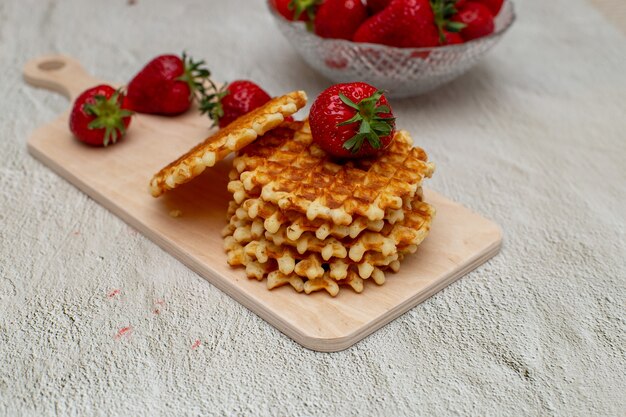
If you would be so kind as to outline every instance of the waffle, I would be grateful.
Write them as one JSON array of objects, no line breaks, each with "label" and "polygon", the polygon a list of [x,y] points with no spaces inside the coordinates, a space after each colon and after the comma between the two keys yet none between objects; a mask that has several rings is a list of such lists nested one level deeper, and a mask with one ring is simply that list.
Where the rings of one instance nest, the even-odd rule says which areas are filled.
[{"label": "waffle", "polygon": [[266,221],[248,216],[246,210],[241,211],[237,209],[233,210],[235,214],[231,218],[225,234],[232,234],[237,241],[244,241],[251,236],[256,237],[262,236],[276,245],[294,247],[300,255],[309,252],[319,253],[324,260],[332,258],[348,258],[358,263],[367,252],[378,252],[388,256],[396,254],[399,248],[419,245],[428,233],[434,214],[434,208],[417,198],[403,210],[402,219],[393,224],[384,222],[377,232],[371,231],[364,231],[353,237],[343,236],[342,240],[331,236],[321,239],[312,232],[304,232],[299,234],[297,238],[292,238],[289,232],[290,226],[283,225],[275,232],[266,229]]},{"label": "waffle", "polygon": [[[227,236],[224,243],[228,256],[228,263],[232,266],[246,266],[253,261],[265,264],[270,261],[275,261],[279,271],[285,274],[295,273],[300,276],[310,279],[321,277],[325,272],[329,272],[334,279],[345,279],[348,270],[352,270],[365,279],[369,278],[376,274],[376,270],[391,267],[395,270],[399,270],[399,261],[408,251],[387,256],[377,253],[367,253],[360,262],[355,262],[348,259],[331,258],[327,260],[322,259],[319,253],[312,252],[301,254],[292,248],[277,245],[262,237],[245,242],[238,241],[232,236]],[[381,284],[384,280],[374,279]]]},{"label": "waffle", "polygon": [[325,290],[332,296],[336,296],[341,285],[349,286],[358,293],[363,291],[365,279],[372,278],[379,286],[385,282],[385,271],[389,270],[397,272],[400,266],[400,262],[405,252],[387,257],[380,254],[367,254],[361,262],[357,263],[341,259],[332,259],[325,261],[316,253],[300,254],[292,248],[274,244],[261,236],[250,235],[249,239],[238,241],[231,235],[227,235],[224,241],[224,245],[228,258],[228,263],[232,266],[245,266],[247,277],[259,280],[266,278],[267,289],[272,289],[289,284],[297,291],[309,294],[316,291]]},{"label": "waffle", "polygon": [[289,285],[299,292],[326,291],[333,296],[337,295],[341,286],[348,286],[358,293],[364,290],[364,280],[370,279],[380,285],[384,283],[386,272],[399,270],[400,262],[406,254],[414,253],[428,233],[435,210],[423,200],[422,179],[431,176],[434,169],[423,150],[412,147],[412,141],[406,132],[398,132],[388,150],[378,158],[354,160],[341,164],[329,158],[312,140],[307,122],[289,122],[282,125],[240,151],[234,160],[228,187],[233,196],[228,208],[229,221],[223,232],[228,262],[231,266],[245,266],[247,277],[265,281],[269,289]]},{"label": "waffle", "polygon": [[276,134],[269,135],[247,146],[232,163],[240,178],[233,175],[228,187],[237,203],[242,203],[248,196],[259,197],[264,201],[277,205],[283,212],[296,211],[305,214],[308,220],[322,219],[331,221],[337,225],[349,226],[357,215],[372,221],[384,220],[386,210],[401,209],[404,200],[413,198],[420,188],[423,178],[432,176],[434,164],[428,162],[426,153],[420,148],[412,147],[412,140],[406,131],[397,132],[390,146],[383,155],[376,158],[360,159],[339,164],[331,160],[321,148],[313,143],[308,122],[284,124]]},{"label": "waffle", "polygon": [[216,162],[223,159],[232,152],[238,151],[264,134],[282,123],[286,117],[295,113],[306,104],[306,94],[302,91],[297,91],[273,99],[264,105],[237,119],[199,144],[155,174],[150,183],[150,192],[155,198],[163,194],[163,193],[191,180],[203,172],[205,168],[214,166]]},{"label": "waffle", "polygon": [[[376,232],[381,231],[386,222],[392,224],[404,219],[404,209],[387,210],[383,220],[371,220],[362,216],[355,217],[350,225],[337,225],[331,221],[320,219],[309,220],[305,215],[296,211],[283,211],[275,204],[266,202],[260,198],[246,198],[241,205],[236,208],[235,214],[241,219],[248,218],[253,219],[259,217],[263,219],[266,230],[274,234],[285,225],[288,238],[296,241],[304,232],[313,232],[318,239],[324,239],[331,235],[336,238],[355,237],[365,230]],[[415,197],[423,199],[422,191],[420,186]]]},{"label": "waffle", "polygon": [[[236,214],[238,206],[232,201],[227,212],[232,216],[223,233],[225,240],[224,245],[230,266],[245,266],[247,277],[259,280],[267,279],[267,287],[271,289],[285,285],[290,285],[299,292],[309,293],[314,291],[325,290],[332,295],[337,295],[340,286],[347,285],[357,292],[363,291],[363,280],[371,278],[381,286],[385,281],[385,271],[399,271],[400,261],[406,254],[416,252],[418,242],[408,240],[388,254],[374,250],[364,251],[357,261],[346,256],[345,243],[332,238],[317,242],[320,246],[312,247],[302,246],[301,242],[307,242],[306,238],[296,242],[285,243],[265,230],[262,219],[239,218]],[[428,230],[433,211],[428,205],[417,199],[411,208],[407,208],[407,219],[417,216],[424,219],[416,231],[423,238]],[[398,230],[400,224],[392,225],[386,224],[383,228],[389,237],[389,230]],[[324,254],[324,248],[331,250]],[[355,242],[360,243],[361,235]]]}]

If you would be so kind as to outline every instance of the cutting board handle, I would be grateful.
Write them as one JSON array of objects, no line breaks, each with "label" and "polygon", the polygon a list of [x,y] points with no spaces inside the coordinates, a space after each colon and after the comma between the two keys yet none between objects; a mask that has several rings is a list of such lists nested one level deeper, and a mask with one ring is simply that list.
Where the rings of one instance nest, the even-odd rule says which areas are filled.
[{"label": "cutting board handle", "polygon": [[27,83],[36,87],[45,88],[60,93],[72,101],[87,88],[99,84],[98,80],[89,75],[78,61],[70,57],[61,55],[48,55],[33,59],[26,63],[23,70],[23,75],[24,79]]}]

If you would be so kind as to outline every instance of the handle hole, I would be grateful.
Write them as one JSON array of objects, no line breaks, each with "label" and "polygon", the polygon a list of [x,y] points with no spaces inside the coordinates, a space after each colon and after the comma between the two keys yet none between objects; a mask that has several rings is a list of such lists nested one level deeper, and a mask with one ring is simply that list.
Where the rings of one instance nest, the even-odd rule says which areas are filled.
[{"label": "handle hole", "polygon": [[47,71],[55,71],[61,69],[66,66],[65,62],[57,60],[54,60],[50,61],[46,61],[39,64],[38,63],[38,67],[40,70]]}]

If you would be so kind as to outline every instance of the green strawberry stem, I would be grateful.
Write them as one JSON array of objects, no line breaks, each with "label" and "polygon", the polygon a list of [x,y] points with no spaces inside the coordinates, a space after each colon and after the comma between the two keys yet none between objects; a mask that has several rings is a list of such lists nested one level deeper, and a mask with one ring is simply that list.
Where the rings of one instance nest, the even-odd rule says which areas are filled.
[{"label": "green strawberry stem", "polygon": [[465,23],[449,21],[458,11],[455,6],[458,0],[431,0],[430,2],[435,18],[435,24],[438,29],[441,44],[446,43],[445,31],[452,32],[459,32],[466,27]]},{"label": "green strawberry stem", "polygon": [[189,87],[191,96],[190,97],[192,100],[196,97],[196,93],[204,90],[206,82],[212,83],[210,78],[211,74],[209,69],[205,67],[205,61],[194,61],[193,58],[187,56],[185,51],[182,54],[182,59],[184,67],[184,73],[177,79],[187,83]]},{"label": "green strawberry stem", "polygon": [[294,12],[293,16],[294,20],[298,20],[304,12],[305,14],[306,12],[309,22],[312,22],[315,18],[316,7],[321,4],[324,0],[291,0],[288,6],[288,8]]},{"label": "green strawberry stem", "polygon": [[215,84],[211,82],[211,91],[202,90],[201,97],[199,100],[199,107],[201,114],[207,114],[212,121],[214,125],[218,124],[220,118],[224,116],[224,110],[221,102],[222,98],[229,94],[229,92],[226,88],[227,84],[225,83],[222,87],[218,88]]},{"label": "green strawberry stem", "polygon": [[359,123],[358,133],[344,143],[342,148],[349,150],[353,153],[357,153],[361,148],[365,140],[375,149],[379,149],[383,146],[380,138],[390,135],[394,128],[393,123],[396,119],[392,117],[382,117],[381,114],[390,113],[390,108],[385,105],[377,105],[378,101],[383,96],[384,92],[379,90],[367,98],[363,99],[359,103],[355,103],[342,93],[339,93],[339,98],[343,103],[357,111],[353,117],[336,125],[341,126],[355,123]]},{"label": "green strawberry stem", "polygon": [[88,125],[88,129],[105,129],[103,141],[103,145],[106,146],[110,143],[114,143],[123,136],[126,130],[124,123],[124,119],[133,115],[132,111],[121,108],[120,98],[121,90],[117,90],[109,99],[103,95],[95,95],[93,98],[93,103],[84,104],[83,109],[86,113],[95,117]]},{"label": "green strawberry stem", "polygon": [[212,80],[210,71],[205,65],[205,61],[195,61],[183,52],[182,57],[184,65],[184,72],[178,79],[185,82],[189,85],[191,95],[190,100],[196,100],[199,106],[200,112],[208,115],[216,124],[224,114],[221,103],[221,98],[229,93],[225,89],[225,84],[222,88],[218,88]]}]

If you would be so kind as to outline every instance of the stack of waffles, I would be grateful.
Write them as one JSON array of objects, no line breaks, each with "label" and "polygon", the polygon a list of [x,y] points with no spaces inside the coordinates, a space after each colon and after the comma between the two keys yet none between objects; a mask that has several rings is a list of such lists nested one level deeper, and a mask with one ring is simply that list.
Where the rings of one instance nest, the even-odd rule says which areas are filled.
[{"label": "stack of waffles", "polygon": [[415,251],[428,233],[435,210],[423,200],[422,180],[432,175],[434,168],[421,148],[413,147],[408,132],[398,131],[390,147],[378,157],[337,163],[313,142],[308,122],[286,122],[240,150],[233,163],[228,189],[234,195],[228,210],[228,224],[223,232],[228,261],[231,266],[244,266],[248,277],[266,281],[269,289],[290,284],[296,291],[309,293],[324,290],[334,297],[342,286],[348,286],[358,293],[364,290],[364,280],[370,279],[379,285],[384,284],[387,271],[397,272],[404,256]]},{"label": "stack of waffles", "polygon": [[248,277],[266,281],[268,289],[289,285],[299,292],[309,293],[324,290],[333,296],[337,295],[341,286],[348,286],[357,292],[363,291],[365,279],[382,285],[388,271],[398,272],[402,258],[416,250],[428,233],[435,210],[423,200],[422,180],[432,175],[434,168],[421,148],[414,147],[407,132],[397,131],[390,147],[376,157],[342,162],[335,161],[313,142],[308,122],[289,122],[289,117],[306,105],[306,94],[300,90],[275,99],[229,124],[159,171],[150,182],[150,192],[156,197],[191,180],[232,153],[236,153],[228,187],[233,196],[228,208],[228,223],[223,232],[228,264],[235,266],[244,266]]}]

